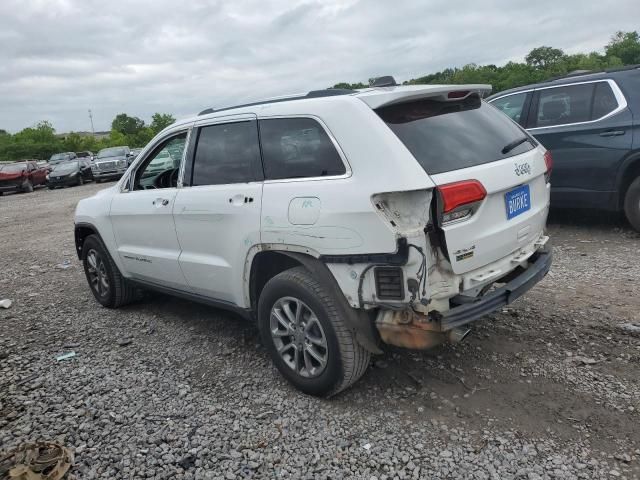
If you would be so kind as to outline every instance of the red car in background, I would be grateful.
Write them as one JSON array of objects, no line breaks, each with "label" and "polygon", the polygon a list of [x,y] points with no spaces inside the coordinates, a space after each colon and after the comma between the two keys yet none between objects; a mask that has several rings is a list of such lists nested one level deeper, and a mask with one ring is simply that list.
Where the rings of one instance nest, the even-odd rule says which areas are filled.
[{"label": "red car in background", "polygon": [[25,161],[8,164],[0,164],[0,196],[5,192],[15,191],[18,192],[32,192],[34,187],[40,185],[45,185],[47,176],[49,169],[45,166],[41,166],[35,161]]}]

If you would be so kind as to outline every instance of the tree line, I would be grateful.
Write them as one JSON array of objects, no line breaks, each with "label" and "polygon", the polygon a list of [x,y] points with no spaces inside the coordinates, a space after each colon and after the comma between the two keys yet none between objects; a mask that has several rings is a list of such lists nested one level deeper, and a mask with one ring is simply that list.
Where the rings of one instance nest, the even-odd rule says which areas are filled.
[{"label": "tree line", "polygon": [[[640,64],[640,36],[637,31],[621,32],[615,34],[604,48],[604,54],[598,52],[567,54],[561,49],[545,46],[535,48],[528,53],[523,62],[509,62],[502,66],[469,64],[462,67],[453,67],[405,81],[404,85],[427,84],[491,84],[495,93],[512,88],[543,81],[556,77],[562,76],[574,71],[587,70],[595,71]],[[337,84],[332,88],[358,89],[367,87],[368,83],[359,82],[353,83],[343,82]]]},{"label": "tree line", "polygon": [[175,122],[175,118],[170,114],[164,113],[155,113],[148,125],[140,118],[121,113],[113,119],[109,135],[103,138],[97,138],[92,135],[81,134],[73,132],[63,136],[56,135],[55,127],[48,121],[41,121],[31,127],[26,128],[15,134],[10,134],[4,130],[0,130],[0,160],[47,159],[54,153],[73,151],[90,151],[97,153],[100,149],[113,146],[127,145],[131,147],[143,147],[158,133],[166,127]]},{"label": "tree line", "polygon": [[[454,67],[405,81],[405,85],[422,84],[469,84],[473,83],[492,84],[494,93],[511,88],[538,82],[579,70],[591,70],[595,71],[631,65],[640,64],[640,36],[637,31],[629,32],[620,31],[615,34],[604,48],[604,53],[594,52],[589,53],[567,54],[561,49],[545,46],[535,48],[528,53],[523,62],[509,62],[502,66],[469,64],[462,67]],[[97,151],[108,146],[128,145],[132,147],[142,147],[157,133],[176,120],[171,114],[155,113],[149,125],[139,118],[122,113],[114,118],[109,135],[105,138],[100,139],[76,133],[71,133],[63,137],[57,136],[53,125],[45,120],[12,135],[0,129],[0,160],[14,160],[31,158],[45,159],[54,153],[66,151]],[[360,89],[369,85],[361,82],[353,83],[337,83],[333,88]]]}]

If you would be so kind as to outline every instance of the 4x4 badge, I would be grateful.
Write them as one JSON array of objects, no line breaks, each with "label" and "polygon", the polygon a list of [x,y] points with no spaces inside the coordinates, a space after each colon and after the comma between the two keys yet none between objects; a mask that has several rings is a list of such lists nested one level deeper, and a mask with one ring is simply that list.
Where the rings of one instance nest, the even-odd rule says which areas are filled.
[{"label": "4x4 badge", "polygon": [[520,176],[526,174],[531,174],[531,167],[529,163],[526,162],[521,164],[516,163],[515,166],[515,172],[517,176]]}]

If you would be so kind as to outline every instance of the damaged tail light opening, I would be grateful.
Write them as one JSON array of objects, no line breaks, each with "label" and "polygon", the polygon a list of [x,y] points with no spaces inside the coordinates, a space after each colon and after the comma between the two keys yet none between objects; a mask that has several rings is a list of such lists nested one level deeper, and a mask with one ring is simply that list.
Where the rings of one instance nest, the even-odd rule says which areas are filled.
[{"label": "damaged tail light opening", "polygon": [[470,217],[477,209],[482,201],[486,198],[487,192],[483,185],[478,180],[465,180],[437,186],[437,190],[439,195],[441,208],[441,224],[445,224]]},{"label": "damaged tail light opening", "polygon": [[551,173],[553,168],[553,158],[551,153],[548,149],[544,155],[544,159],[546,167],[545,177],[546,183],[550,182]]}]

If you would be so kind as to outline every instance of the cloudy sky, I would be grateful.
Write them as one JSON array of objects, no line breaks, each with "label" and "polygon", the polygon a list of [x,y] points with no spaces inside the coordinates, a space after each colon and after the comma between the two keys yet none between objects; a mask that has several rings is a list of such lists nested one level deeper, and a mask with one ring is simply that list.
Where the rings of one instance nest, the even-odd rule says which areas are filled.
[{"label": "cloudy sky", "polygon": [[613,0],[606,2],[585,2],[581,0],[457,0],[305,0],[218,1],[212,0],[0,0],[0,127],[14,132],[42,120],[52,121],[58,132],[90,130],[87,111],[92,108],[96,130],[108,130],[115,114],[123,112],[148,120],[155,111],[172,113],[182,118],[209,106],[220,106],[272,96],[326,87],[341,81],[358,81],[389,73],[400,81],[452,66],[461,66],[470,62],[502,64],[509,60],[519,60],[535,46],[548,45],[562,48],[569,53],[602,49],[616,30],[639,30],[640,0]]}]

